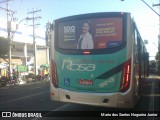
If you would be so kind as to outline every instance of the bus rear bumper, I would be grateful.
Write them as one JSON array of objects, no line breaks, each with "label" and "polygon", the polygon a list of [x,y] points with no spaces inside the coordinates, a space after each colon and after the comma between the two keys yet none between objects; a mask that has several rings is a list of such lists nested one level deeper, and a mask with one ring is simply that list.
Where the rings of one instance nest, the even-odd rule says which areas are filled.
[{"label": "bus rear bumper", "polygon": [[[131,108],[133,107],[131,102],[127,102],[123,99],[126,98],[127,96],[127,95],[125,96],[117,92],[118,93],[92,93],[82,92],[78,92],[60,89],[61,88],[56,89],[54,88],[52,89],[51,87],[51,100],[56,101],[68,102],[73,103],[85,104],[89,105],[100,106],[108,107],[119,108]],[[130,97],[129,95],[128,97]]]}]

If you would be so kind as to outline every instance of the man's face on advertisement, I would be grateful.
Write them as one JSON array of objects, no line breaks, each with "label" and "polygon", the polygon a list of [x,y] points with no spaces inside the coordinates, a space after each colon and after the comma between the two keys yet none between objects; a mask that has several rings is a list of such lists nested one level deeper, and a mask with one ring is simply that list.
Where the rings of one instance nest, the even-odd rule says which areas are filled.
[{"label": "man's face on advertisement", "polygon": [[84,23],[82,27],[82,29],[83,33],[84,33],[88,32],[89,28],[89,27],[88,23]]}]

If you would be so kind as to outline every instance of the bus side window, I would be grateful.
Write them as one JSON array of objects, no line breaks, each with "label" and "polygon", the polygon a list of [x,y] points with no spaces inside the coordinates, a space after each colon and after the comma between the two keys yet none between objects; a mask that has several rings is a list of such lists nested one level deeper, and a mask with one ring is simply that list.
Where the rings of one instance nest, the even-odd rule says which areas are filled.
[{"label": "bus side window", "polygon": [[141,53],[142,55],[141,51],[142,45],[141,44],[141,40],[139,36],[137,36],[137,40],[138,46],[137,44],[138,48],[138,59],[140,62],[141,58]]},{"label": "bus side window", "polygon": [[137,37],[137,35],[138,37],[137,32],[135,28],[134,36],[135,48],[134,47],[135,55],[135,63],[138,63],[138,44],[137,41],[138,43]]}]

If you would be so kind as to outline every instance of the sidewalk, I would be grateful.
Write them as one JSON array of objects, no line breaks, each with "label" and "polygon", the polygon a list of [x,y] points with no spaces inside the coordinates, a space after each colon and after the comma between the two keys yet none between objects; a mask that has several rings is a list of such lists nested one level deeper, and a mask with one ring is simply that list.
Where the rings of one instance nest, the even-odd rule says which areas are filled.
[{"label": "sidewalk", "polygon": [[148,86],[152,86],[153,83],[154,85],[155,83],[156,87],[160,87],[160,75],[154,74],[150,74],[143,82],[144,87]]},{"label": "sidewalk", "polygon": [[44,80],[36,81],[28,81],[30,82],[23,81],[22,84],[18,84],[20,85],[24,85],[33,84],[45,82],[49,82],[50,80],[49,78],[48,80]]},{"label": "sidewalk", "polygon": [[160,81],[160,75],[154,74],[150,74],[148,78],[147,76],[147,79],[159,79]]}]

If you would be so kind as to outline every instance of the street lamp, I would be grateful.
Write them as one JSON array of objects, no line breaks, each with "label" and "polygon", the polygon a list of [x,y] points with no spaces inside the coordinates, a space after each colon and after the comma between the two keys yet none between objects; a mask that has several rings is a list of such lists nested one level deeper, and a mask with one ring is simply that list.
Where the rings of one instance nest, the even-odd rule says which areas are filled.
[{"label": "street lamp", "polygon": [[18,28],[21,22],[25,20],[29,20],[29,17],[27,17],[25,18],[18,22],[20,23],[16,24],[16,28],[13,32],[12,30],[12,37],[11,37],[13,41],[13,39],[14,35]]}]

